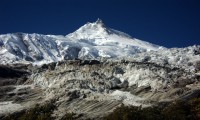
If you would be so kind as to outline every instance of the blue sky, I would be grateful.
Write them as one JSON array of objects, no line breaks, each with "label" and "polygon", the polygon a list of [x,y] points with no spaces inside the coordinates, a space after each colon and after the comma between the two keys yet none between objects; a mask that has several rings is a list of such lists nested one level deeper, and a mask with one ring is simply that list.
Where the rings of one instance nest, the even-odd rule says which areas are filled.
[{"label": "blue sky", "polygon": [[161,45],[167,47],[184,47],[196,44],[200,46],[200,0],[0,0],[0,34],[20,32],[31,33],[52,34],[65,35],[74,31],[84,24],[88,22],[94,22],[98,18],[102,19],[107,26],[117,30],[122,31],[136,38],[156,44]]}]

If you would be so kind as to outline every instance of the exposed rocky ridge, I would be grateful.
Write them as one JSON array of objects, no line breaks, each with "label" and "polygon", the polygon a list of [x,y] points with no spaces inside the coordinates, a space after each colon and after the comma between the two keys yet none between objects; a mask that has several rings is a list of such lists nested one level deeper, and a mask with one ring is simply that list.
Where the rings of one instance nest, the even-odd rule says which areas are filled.
[{"label": "exposed rocky ridge", "polygon": [[[154,105],[158,103],[167,102],[177,99],[188,99],[200,96],[200,92],[199,75],[197,70],[198,66],[195,66],[196,71],[189,71],[182,68],[173,67],[169,65],[163,65],[146,62],[139,62],[123,60],[117,60],[113,61],[107,60],[103,61],[91,60],[70,60],[47,64],[42,66],[22,65],[23,66],[18,65],[10,67],[1,67],[1,70],[14,71],[19,74],[20,72],[20,78],[19,76],[12,78],[12,80],[18,81],[11,84],[1,85],[2,94],[0,99],[2,103],[13,101],[12,105],[19,105],[15,111],[26,109],[37,103],[41,103],[47,100],[54,99],[58,108],[58,109],[54,111],[54,115],[59,119],[64,115],[66,111],[73,112],[77,114],[83,114],[83,118],[100,118],[111,111],[122,103],[128,105],[141,105],[145,107],[147,106]],[[9,76],[4,76],[5,80],[11,79]],[[0,113],[5,113],[10,112],[5,110]],[[23,77],[25,80],[19,83],[19,82]],[[21,68],[21,70],[17,70]]]},{"label": "exposed rocky ridge", "polygon": [[[93,87],[96,92],[99,85],[98,82],[102,81],[101,85],[111,81],[112,81],[116,84],[127,82],[128,83],[126,87],[137,86],[137,87],[146,86],[150,86],[152,90],[167,89],[181,87],[185,87],[185,85],[197,82],[198,75],[192,72],[185,71],[184,69],[176,68],[174,67],[172,68],[168,66],[162,66],[152,63],[133,62],[129,61],[107,62],[101,62],[94,60],[70,60],[72,61],[61,62],[49,64],[48,68],[44,68],[45,65],[40,68],[40,72],[31,75],[31,79],[33,79],[35,84],[40,86],[44,88],[52,88],[57,87],[61,83],[63,86],[63,82],[71,81],[75,80],[86,81],[85,78],[89,81],[94,82]],[[37,77],[42,78],[38,80]],[[59,80],[55,78],[60,77]],[[88,86],[90,85],[86,85],[91,89],[93,89]],[[42,73],[41,71],[45,69]],[[119,85],[115,87],[120,87]],[[109,87],[112,88],[112,86]]]},{"label": "exposed rocky ridge", "polygon": [[[106,111],[100,111],[101,107],[110,110],[114,109],[118,104],[123,103],[129,105],[140,105],[147,106],[152,105],[155,103],[163,102],[167,102],[171,101],[175,99],[188,99],[194,97],[199,97],[200,93],[199,86],[199,76],[192,72],[189,72],[183,69],[177,68],[172,68],[168,66],[162,66],[152,63],[133,62],[129,61],[107,62],[101,62],[94,60],[73,60],[69,61],[61,62],[51,64],[47,67],[44,66],[36,71],[41,71],[35,73],[31,75],[30,80],[33,80],[35,85],[40,86],[45,90],[46,95],[48,99],[53,98],[58,98],[57,104],[60,104],[58,110],[60,115],[63,111],[68,110],[75,113],[82,114],[90,115],[90,117],[97,117],[101,115],[105,114]],[[93,114],[94,110],[99,111]]]}]

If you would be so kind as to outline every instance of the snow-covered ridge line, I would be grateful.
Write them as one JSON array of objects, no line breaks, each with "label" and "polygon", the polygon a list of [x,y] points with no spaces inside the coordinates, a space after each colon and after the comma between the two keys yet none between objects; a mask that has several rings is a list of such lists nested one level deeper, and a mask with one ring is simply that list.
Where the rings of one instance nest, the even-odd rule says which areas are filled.
[{"label": "snow-covered ridge line", "polygon": [[134,54],[151,50],[158,50],[159,46],[154,45],[137,39],[132,38],[128,35],[122,32],[112,29],[106,27],[102,20],[98,19],[95,23],[88,23],[81,27],[73,33],[69,34],[65,36],[59,35],[45,35],[33,33],[33,34],[20,33],[8,34],[0,35],[0,60],[1,58],[0,64],[25,63],[41,64],[60,61],[62,60],[79,58],[80,59],[94,59],[103,57],[104,58],[111,58],[131,56]]},{"label": "snow-covered ridge line", "polygon": [[[184,59],[184,55],[188,56],[188,59],[192,59],[192,56],[195,60],[199,57],[194,55],[192,51],[199,48],[198,46],[195,46],[183,49],[168,49],[161,46],[155,45],[132,37],[125,33],[106,27],[102,20],[98,19],[95,23],[88,23],[84,25],[74,32],[69,34],[65,36],[61,35],[47,35],[32,33],[34,34],[21,33],[17,33],[0,35],[0,64],[13,64],[18,63],[31,64],[42,65],[40,64],[55,62],[59,61],[79,58],[80,59],[99,59],[106,58],[117,59],[121,58],[134,59],[140,61],[147,56],[151,56],[151,61],[155,62],[164,60],[167,61],[169,60],[169,63],[173,63],[175,53],[177,57],[176,64],[180,63],[178,61]],[[177,52],[177,54],[173,51],[179,51],[183,50],[183,52]],[[182,56],[182,58],[179,57]]]}]

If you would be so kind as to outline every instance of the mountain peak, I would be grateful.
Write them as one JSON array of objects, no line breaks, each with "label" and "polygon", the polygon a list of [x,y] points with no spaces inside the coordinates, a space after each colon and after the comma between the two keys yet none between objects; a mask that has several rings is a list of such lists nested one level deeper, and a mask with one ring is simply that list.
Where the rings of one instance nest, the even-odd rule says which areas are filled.
[{"label": "mountain peak", "polygon": [[77,38],[80,39],[93,39],[95,37],[99,36],[103,36],[107,34],[109,33],[107,32],[109,32],[107,27],[105,25],[102,20],[98,18],[96,21],[97,22],[91,22],[93,23],[88,22],[88,23],[84,25],[74,32],[66,36],[71,37],[72,37],[72,36]]},{"label": "mountain peak", "polygon": [[79,29],[72,33],[67,35],[69,38],[80,39],[95,39],[100,37],[100,36],[104,38],[107,37],[112,34],[113,35],[121,36],[122,37],[130,38],[132,37],[127,34],[110,28],[105,25],[102,19],[98,18],[95,22],[89,22],[86,24],[80,27]]},{"label": "mountain peak", "polygon": [[104,24],[102,20],[101,20],[99,17],[95,23],[98,24]]},{"label": "mountain peak", "polygon": [[103,28],[107,28],[106,27],[103,21],[104,20],[102,20],[99,18],[96,20],[97,21],[92,24],[99,26]]}]

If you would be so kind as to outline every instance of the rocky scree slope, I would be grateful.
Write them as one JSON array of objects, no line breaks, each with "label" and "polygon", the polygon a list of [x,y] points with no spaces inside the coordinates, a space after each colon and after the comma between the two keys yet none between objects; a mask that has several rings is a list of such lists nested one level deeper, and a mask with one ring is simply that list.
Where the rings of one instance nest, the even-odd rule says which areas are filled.
[{"label": "rocky scree slope", "polygon": [[[28,109],[37,103],[43,103],[46,101],[53,99],[57,107],[52,116],[56,116],[59,120],[67,111],[83,115],[81,119],[92,118],[98,118],[100,119],[121,104],[138,106],[141,105],[144,107],[172,101],[178,99],[182,99],[186,100],[195,97],[199,97],[199,82],[200,78],[199,72],[200,68],[199,55],[199,45],[187,48],[173,49],[167,50],[165,55],[158,52],[154,55],[149,53],[141,53],[137,56],[143,56],[143,59],[131,59],[127,60],[121,59],[101,59],[100,61],[96,60],[70,60],[51,63],[40,66],[36,66],[20,64],[2,65],[0,70],[6,74],[1,74],[1,87],[0,106],[1,104],[0,114],[3,115],[17,111]],[[182,60],[182,62],[176,63],[172,60],[168,59],[163,60],[163,56],[167,57],[173,55],[183,59],[178,59],[178,61]],[[11,77],[11,73],[15,73]]]},{"label": "rocky scree slope", "polygon": [[28,82],[29,77],[31,74],[31,66],[20,64],[17,64],[13,65],[0,65],[0,118],[1,120],[1,116],[9,113],[13,113],[14,112],[23,110],[31,107],[37,103],[38,103],[42,102],[40,98],[42,98],[42,89],[38,88],[33,86],[32,83]]},{"label": "rocky scree slope", "polygon": [[123,61],[125,60],[117,61],[106,61],[102,62],[94,60],[71,60],[69,61],[54,63],[48,65],[44,65],[33,73],[29,79],[33,82],[35,86],[39,86],[45,90],[46,98],[47,99],[57,98],[58,110],[54,112],[56,116],[61,116],[67,111],[72,112],[78,114],[84,114],[87,119],[87,117],[91,118],[102,117],[106,113],[112,110],[122,103],[126,105],[134,105],[136,106],[141,105],[145,107],[165,102],[169,102],[176,99],[185,99],[185,100],[196,97],[199,97],[200,93],[199,88],[199,75],[195,73],[179,68],[167,66],[168,65],[162,66],[157,64],[145,62]]}]

